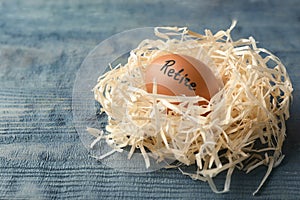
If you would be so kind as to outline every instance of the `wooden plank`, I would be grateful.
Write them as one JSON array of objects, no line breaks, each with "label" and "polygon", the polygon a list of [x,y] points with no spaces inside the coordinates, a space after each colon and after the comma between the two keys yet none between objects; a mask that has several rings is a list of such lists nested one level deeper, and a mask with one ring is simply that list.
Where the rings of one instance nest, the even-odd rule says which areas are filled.
[{"label": "wooden plank", "polygon": [[[299,38],[300,25],[299,20],[300,2],[291,0],[281,1],[252,0],[246,1],[235,0],[231,1],[169,1],[150,0],[142,1],[95,1],[91,0],[55,1],[32,0],[24,1],[0,1],[0,199],[296,199],[300,194],[300,169],[298,163],[300,163],[300,140],[298,136],[300,115],[300,97]],[[224,195],[213,194],[206,183],[192,180],[174,169],[163,169],[155,172],[134,174],[116,171],[90,158],[87,151],[83,146],[76,132],[72,119],[72,89],[77,70],[86,55],[102,40],[118,32],[133,28],[164,25],[188,26],[195,31],[203,32],[204,28],[209,28],[215,31],[228,28],[233,18],[238,19],[238,24],[233,33],[235,38],[253,36],[259,41],[258,46],[265,47],[279,56],[287,67],[294,85],[294,100],[291,110],[291,118],[287,123],[288,135],[284,148],[285,159],[280,166],[276,168],[257,197],[252,197],[252,193],[258,185],[266,169],[262,167],[248,174],[237,171],[233,174],[231,191]],[[222,174],[216,178],[217,185],[221,188],[225,176]]]}]

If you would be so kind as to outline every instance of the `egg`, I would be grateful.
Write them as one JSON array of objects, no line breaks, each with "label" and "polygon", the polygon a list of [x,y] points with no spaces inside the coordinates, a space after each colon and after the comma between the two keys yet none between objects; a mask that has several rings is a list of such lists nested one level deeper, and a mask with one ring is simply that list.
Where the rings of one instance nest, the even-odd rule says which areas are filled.
[{"label": "egg", "polygon": [[157,93],[160,94],[175,96],[199,96],[203,97],[208,100],[218,92],[221,88],[220,80],[216,77],[209,67],[199,60],[190,56],[177,54],[169,54],[160,56],[155,59],[145,68],[145,77],[144,75],[146,87],[148,93],[153,93],[153,83],[156,82],[157,86]]}]

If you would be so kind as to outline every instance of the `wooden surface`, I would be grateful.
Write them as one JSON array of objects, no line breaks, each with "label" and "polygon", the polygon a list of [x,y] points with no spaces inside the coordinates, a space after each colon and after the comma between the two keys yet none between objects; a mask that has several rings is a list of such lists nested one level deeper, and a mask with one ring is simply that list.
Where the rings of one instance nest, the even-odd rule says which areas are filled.
[{"label": "wooden surface", "polygon": [[[187,1],[156,0],[136,1],[95,1],[91,0],[83,1],[78,0],[68,1],[38,1],[34,0],[22,1],[14,0],[10,1],[0,0],[0,199],[252,199],[298,199],[300,194],[300,139],[299,135],[300,111],[300,66],[300,43],[299,39],[300,25],[300,1],[294,0],[257,0],[241,1],[237,0]],[[230,192],[226,194],[213,194],[206,183],[194,181],[175,170],[160,170],[152,173],[136,174],[115,171],[89,157],[77,134],[72,121],[72,89],[76,73],[87,54],[100,42],[113,34],[133,28],[164,25],[189,26],[193,31],[202,32],[206,27],[215,31],[229,27],[232,19],[238,19],[238,25],[233,32],[234,38],[254,36],[259,42],[258,46],[265,47],[281,58],[291,76],[294,88],[294,100],[291,109],[291,117],[287,123],[288,130],[284,150],[286,157],[281,165],[275,169],[258,195],[253,198],[252,193],[258,185],[266,169],[262,167],[247,175],[242,172],[235,171]],[[225,176],[218,176],[216,182],[221,183]]]}]

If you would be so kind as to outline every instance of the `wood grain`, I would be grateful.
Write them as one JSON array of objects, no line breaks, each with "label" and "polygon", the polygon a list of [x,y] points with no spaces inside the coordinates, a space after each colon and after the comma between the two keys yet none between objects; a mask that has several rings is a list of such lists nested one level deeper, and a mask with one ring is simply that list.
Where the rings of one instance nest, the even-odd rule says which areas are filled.
[{"label": "wood grain", "polygon": [[[37,1],[33,0],[23,1],[8,1],[0,0],[0,180],[0,199],[253,199],[299,199],[300,173],[300,139],[299,135],[300,111],[300,70],[299,65],[300,2],[291,0],[281,1],[277,0],[221,1],[217,0],[209,1],[149,1],[95,1],[91,0],[83,1]],[[165,169],[150,173],[136,174],[115,171],[89,157],[76,132],[72,119],[72,89],[76,73],[86,55],[102,40],[120,31],[140,27],[169,25],[189,26],[192,30],[202,32],[206,27],[215,31],[228,28],[233,18],[238,19],[238,25],[233,32],[235,39],[252,35],[259,41],[259,46],[267,48],[280,57],[286,66],[294,85],[294,100],[291,109],[291,117],[287,123],[288,130],[284,150],[286,157],[281,165],[275,169],[258,196],[252,198],[252,193],[258,185],[266,170],[263,166],[249,174],[237,171],[233,174],[231,192],[223,195],[213,194],[206,183],[192,180],[173,169]],[[224,173],[215,179],[220,188],[224,179]]]}]

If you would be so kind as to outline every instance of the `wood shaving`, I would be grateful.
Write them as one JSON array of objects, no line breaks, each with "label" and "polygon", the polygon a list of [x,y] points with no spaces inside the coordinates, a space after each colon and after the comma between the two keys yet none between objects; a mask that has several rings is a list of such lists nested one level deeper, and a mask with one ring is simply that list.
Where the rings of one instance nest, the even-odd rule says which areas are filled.
[{"label": "wood shaving", "polygon": [[[158,39],[154,40],[147,39],[141,42],[137,48],[131,51],[128,61],[124,66],[120,64],[101,76],[93,90],[96,99],[102,106],[102,111],[108,115],[108,123],[105,134],[90,128],[90,131],[96,138],[92,146],[102,138],[112,147],[112,151],[100,158],[102,158],[118,151],[127,146],[131,148],[128,156],[129,160],[135,150],[139,149],[145,160],[146,167],[150,166],[149,157],[155,157],[159,162],[168,159],[175,159],[182,165],[197,165],[197,170],[193,174],[181,171],[192,178],[208,182],[212,190],[217,193],[229,191],[231,176],[235,168],[248,172],[262,165],[267,165],[268,169],[258,188],[253,194],[257,193],[271,172],[272,168],[278,165],[284,157],[281,152],[286,131],[285,122],[289,117],[289,108],[292,98],[293,88],[285,67],[279,59],[266,49],[257,47],[257,43],[253,37],[236,40],[231,39],[231,32],[237,22],[233,22],[232,26],[227,30],[221,30],[214,34],[209,30],[205,30],[204,35],[190,31],[186,28],[168,27],[157,27],[154,31]],[[152,93],[146,92],[143,76],[146,67],[152,60],[168,52],[189,55],[201,60],[208,65],[211,69],[224,83],[223,89],[208,101],[202,97],[170,96],[157,94],[155,85]],[[227,171],[226,179],[223,190],[218,190],[212,179],[223,171]],[[207,101],[208,105],[198,106],[198,101]]]}]

